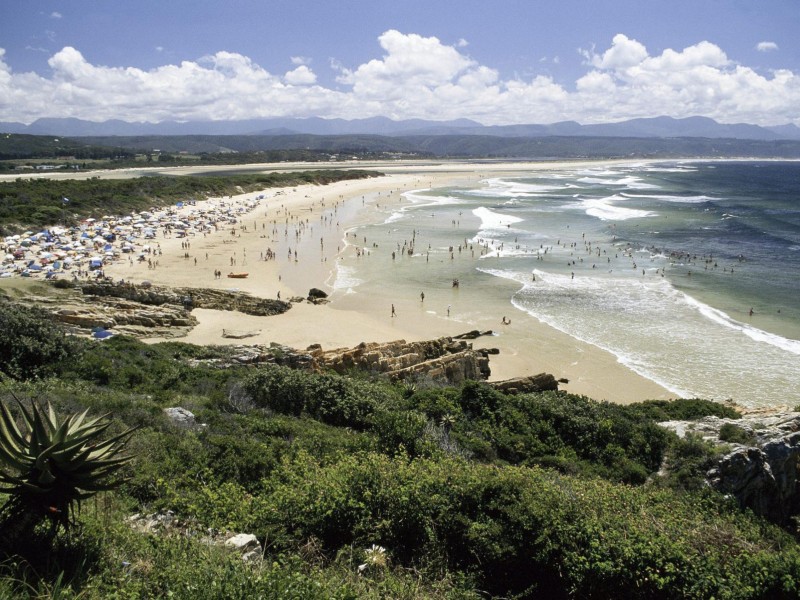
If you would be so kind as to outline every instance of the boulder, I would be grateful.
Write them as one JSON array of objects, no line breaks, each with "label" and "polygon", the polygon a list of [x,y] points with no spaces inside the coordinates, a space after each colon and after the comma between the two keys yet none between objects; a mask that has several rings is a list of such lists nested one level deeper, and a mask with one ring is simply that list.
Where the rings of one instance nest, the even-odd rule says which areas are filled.
[{"label": "boulder", "polygon": [[329,296],[327,293],[317,288],[310,288],[308,295],[308,300],[325,299]]},{"label": "boulder", "polygon": [[533,376],[515,378],[496,382],[489,382],[490,386],[497,390],[507,394],[515,394],[532,393],[544,391],[558,391],[558,382],[553,375],[545,373],[541,373]]},{"label": "boulder", "polygon": [[253,550],[260,549],[260,545],[255,535],[240,533],[229,538],[223,543],[226,547],[231,548],[241,553],[247,553]]},{"label": "boulder", "polygon": [[475,339],[482,336],[487,336],[494,335],[493,331],[491,330],[484,331],[482,332],[478,330],[473,330],[468,332],[454,336],[453,335],[453,339],[460,340],[470,340]]},{"label": "boulder", "polygon": [[175,425],[180,427],[189,428],[194,427],[196,423],[195,415],[186,409],[179,407],[164,408],[163,411],[169,420]]}]

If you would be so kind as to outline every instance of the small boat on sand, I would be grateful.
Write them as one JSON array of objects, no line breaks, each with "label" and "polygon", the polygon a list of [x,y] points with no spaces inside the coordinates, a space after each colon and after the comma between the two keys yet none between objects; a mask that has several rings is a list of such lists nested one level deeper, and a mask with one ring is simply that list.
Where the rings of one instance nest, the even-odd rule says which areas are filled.
[{"label": "small boat on sand", "polygon": [[230,278],[247,278],[249,274],[250,273],[244,272],[236,273],[230,272],[232,273],[228,273],[227,277]]}]

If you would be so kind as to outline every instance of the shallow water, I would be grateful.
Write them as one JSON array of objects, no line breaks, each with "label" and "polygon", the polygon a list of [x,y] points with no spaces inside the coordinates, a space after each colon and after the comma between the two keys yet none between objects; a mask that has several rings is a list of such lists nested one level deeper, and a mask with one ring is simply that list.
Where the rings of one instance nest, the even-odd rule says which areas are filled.
[{"label": "shallow water", "polygon": [[[350,239],[371,257],[340,266],[334,286],[338,293],[358,294],[361,289],[380,298],[411,297],[425,290],[427,311],[442,315],[450,306],[453,318],[468,323],[479,314],[524,312],[572,336],[612,352],[627,366],[682,396],[730,399],[747,406],[800,405],[800,163],[768,162],[678,162],[666,164],[535,172],[523,177],[486,179],[479,187],[407,191],[402,204],[379,208],[382,223],[358,227]],[[458,278],[459,289],[449,285]]]}]

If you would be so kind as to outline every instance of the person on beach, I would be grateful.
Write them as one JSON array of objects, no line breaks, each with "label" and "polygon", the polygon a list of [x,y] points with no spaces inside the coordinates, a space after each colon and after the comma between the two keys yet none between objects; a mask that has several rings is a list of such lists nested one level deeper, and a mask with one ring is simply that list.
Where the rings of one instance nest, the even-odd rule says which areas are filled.
[{"label": "person on beach", "polygon": [[512,322],[505,316],[503,316],[501,321],[503,325],[508,325]]},{"label": "person on beach", "polygon": [[391,317],[395,317],[396,315],[395,307],[393,303],[391,306]]},{"label": "person on beach", "polygon": [[421,302],[424,302],[425,296],[424,292],[425,291],[421,292],[420,296]]}]

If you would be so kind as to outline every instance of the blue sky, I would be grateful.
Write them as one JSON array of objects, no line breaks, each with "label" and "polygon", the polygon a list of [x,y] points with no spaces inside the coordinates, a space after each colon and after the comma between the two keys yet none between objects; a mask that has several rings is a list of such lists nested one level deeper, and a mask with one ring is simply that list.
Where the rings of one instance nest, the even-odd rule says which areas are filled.
[{"label": "blue sky", "polygon": [[0,8],[0,121],[31,122],[40,117],[75,117],[98,121],[115,118],[132,121],[235,119],[277,116],[358,118],[376,116],[441,120],[465,117],[489,124],[544,123],[566,120],[595,123],[666,114],[675,117],[704,115],[722,122],[800,123],[800,2],[796,0],[564,0],[557,2],[510,0],[369,0],[190,1],[186,0],[3,0]]}]

